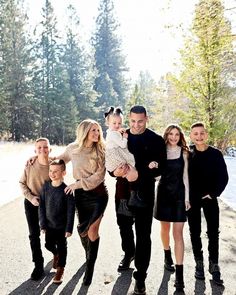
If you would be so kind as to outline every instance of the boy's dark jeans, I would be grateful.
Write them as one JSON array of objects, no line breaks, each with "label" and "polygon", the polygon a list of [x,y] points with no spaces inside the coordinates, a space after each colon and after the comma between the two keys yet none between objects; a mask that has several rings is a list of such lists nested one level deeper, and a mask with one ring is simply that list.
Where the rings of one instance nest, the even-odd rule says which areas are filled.
[{"label": "boy's dark jeans", "polygon": [[45,235],[45,245],[46,249],[53,253],[54,255],[58,255],[59,256],[58,263],[58,267],[65,267],[66,263],[67,253],[67,240],[65,236],[65,230],[47,229]]},{"label": "boy's dark jeans", "polygon": [[39,265],[40,267],[43,263],[43,259],[40,240],[40,235],[39,216],[38,211],[39,207],[37,206],[32,205],[31,202],[26,199],[24,201],[25,213],[28,225],[29,231],[29,237],[32,255],[32,260],[35,264],[36,266]]},{"label": "boy's dark jeans", "polygon": [[218,264],[219,250],[219,208],[217,198],[211,199],[206,198],[201,200],[197,203],[191,203],[191,207],[188,213],[188,220],[190,232],[190,236],[192,245],[193,253],[196,260],[202,260],[202,251],[201,230],[201,209],[202,207],[206,222],[207,226],[208,244],[209,259],[214,263]]}]

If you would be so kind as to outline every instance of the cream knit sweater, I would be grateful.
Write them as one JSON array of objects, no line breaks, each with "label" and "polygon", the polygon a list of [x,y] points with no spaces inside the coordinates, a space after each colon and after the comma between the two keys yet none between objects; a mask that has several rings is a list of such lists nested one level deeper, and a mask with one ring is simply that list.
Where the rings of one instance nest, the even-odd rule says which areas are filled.
[{"label": "cream knit sweater", "polygon": [[66,163],[70,161],[72,162],[73,172],[73,176],[76,181],[76,189],[81,188],[85,190],[91,190],[95,188],[104,181],[105,175],[105,156],[100,160],[95,149],[84,147],[79,151],[78,147],[76,143],[70,143],[66,148],[65,152],[56,158],[63,159]]}]

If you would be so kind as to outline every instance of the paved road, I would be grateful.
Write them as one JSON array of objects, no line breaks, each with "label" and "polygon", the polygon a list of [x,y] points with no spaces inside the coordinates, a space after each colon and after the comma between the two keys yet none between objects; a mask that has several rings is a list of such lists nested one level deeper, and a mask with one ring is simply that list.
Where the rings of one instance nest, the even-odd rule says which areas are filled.
[{"label": "paved road", "polygon": [[[134,283],[132,279],[132,273],[134,269],[133,263],[129,270],[121,274],[117,274],[117,266],[122,256],[122,252],[120,246],[120,239],[114,212],[114,180],[108,176],[107,183],[110,195],[109,203],[103,219],[100,232],[101,238],[99,253],[95,269],[94,277],[92,285],[88,288],[82,286],[82,280],[84,271],[85,263],[84,252],[79,239],[75,230],[72,237],[68,239],[68,259],[63,283],[58,286],[52,283],[54,271],[51,267],[51,254],[43,248],[45,260],[45,271],[46,275],[42,280],[35,282],[29,280],[29,276],[32,270],[32,266],[27,231],[27,227],[24,214],[22,197],[0,208],[0,295],[13,294],[32,295],[45,294],[49,295],[54,294],[82,294],[95,295],[99,294],[108,295],[119,295],[132,294]],[[194,294],[199,295],[207,294],[218,295],[236,295],[236,212],[227,207],[221,202],[221,267],[225,284],[225,288],[215,286],[207,270],[207,262],[206,265],[206,281],[198,281],[194,279],[194,266],[189,237],[187,223],[185,227],[185,241],[186,245],[185,264],[185,294],[190,295]],[[152,255],[146,283],[148,295],[165,295],[174,294],[174,275],[163,270],[163,252],[159,236],[159,224],[155,219],[153,223],[152,240]],[[207,257],[206,244],[205,228],[203,231],[203,238],[205,257]]]}]

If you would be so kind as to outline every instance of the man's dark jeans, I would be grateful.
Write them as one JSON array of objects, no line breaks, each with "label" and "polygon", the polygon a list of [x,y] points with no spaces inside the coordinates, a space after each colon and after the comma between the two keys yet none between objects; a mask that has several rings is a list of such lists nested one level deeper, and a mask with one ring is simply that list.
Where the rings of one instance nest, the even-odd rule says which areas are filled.
[{"label": "man's dark jeans", "polygon": [[[122,249],[125,253],[125,255],[132,257],[135,253],[135,266],[137,270],[134,275],[136,280],[145,280],[147,271],[149,265],[151,253],[151,231],[153,216],[153,206],[149,206],[145,208],[136,209],[135,216],[133,217],[117,214],[117,223],[119,227],[120,231],[121,238],[122,244]],[[132,229],[133,223],[135,227],[136,239],[136,246],[135,248],[134,236],[133,227]]]}]

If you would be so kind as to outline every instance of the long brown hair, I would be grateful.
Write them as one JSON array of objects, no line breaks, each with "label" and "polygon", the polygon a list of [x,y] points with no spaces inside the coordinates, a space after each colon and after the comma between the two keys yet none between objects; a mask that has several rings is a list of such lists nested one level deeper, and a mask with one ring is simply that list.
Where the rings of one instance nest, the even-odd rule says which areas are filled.
[{"label": "long brown hair", "polygon": [[176,124],[171,124],[167,126],[167,129],[166,127],[163,137],[166,145],[168,142],[168,134],[172,131],[170,130],[177,129],[179,131],[180,137],[179,142],[176,144],[185,150],[185,151],[189,151],[189,147],[188,147],[185,139],[184,134],[180,126]]}]

